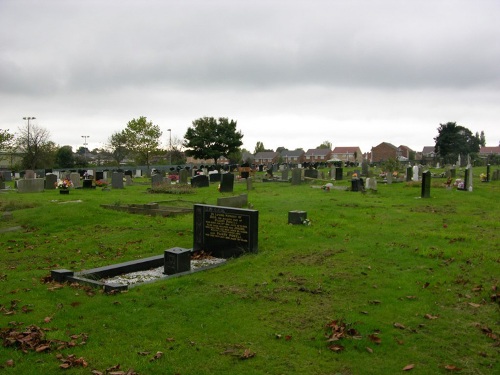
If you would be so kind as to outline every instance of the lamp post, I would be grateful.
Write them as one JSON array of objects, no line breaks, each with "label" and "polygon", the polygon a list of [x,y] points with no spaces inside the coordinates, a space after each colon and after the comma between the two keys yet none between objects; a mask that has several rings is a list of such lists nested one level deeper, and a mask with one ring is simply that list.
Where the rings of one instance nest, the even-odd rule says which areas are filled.
[{"label": "lamp post", "polygon": [[83,142],[84,148],[84,155],[85,165],[87,161],[86,155],[87,153],[87,147],[88,143],[87,142],[87,138],[88,138],[91,136],[83,135],[80,137],[84,138],[84,144]]},{"label": "lamp post", "polygon": [[169,133],[169,165],[172,165],[172,144],[171,133],[171,129],[167,129],[167,130]]},{"label": "lamp post", "polygon": [[32,163],[30,151],[30,120],[33,120],[37,118],[33,117],[30,117],[26,116],[28,117],[23,117],[23,120],[27,120],[27,152],[29,156],[30,163],[30,168],[32,168]]}]

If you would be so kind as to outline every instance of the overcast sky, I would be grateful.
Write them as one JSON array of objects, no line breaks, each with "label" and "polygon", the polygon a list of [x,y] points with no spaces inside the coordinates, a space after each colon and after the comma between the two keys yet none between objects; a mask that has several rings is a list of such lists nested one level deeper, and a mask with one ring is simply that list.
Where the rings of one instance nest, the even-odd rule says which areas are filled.
[{"label": "overcast sky", "polygon": [[267,148],[314,148],[327,140],[335,146],[359,146],[364,153],[384,141],[421,151],[423,146],[433,146],[439,124],[453,121],[475,132],[484,130],[488,146],[498,146],[500,135],[500,0],[365,0],[303,0],[251,0],[161,0],[0,0],[0,128],[16,132],[25,124],[21,117],[33,116],[37,125],[50,131],[52,141],[59,145],[82,146],[85,134],[90,149],[104,146],[112,133],[123,130],[130,119],[144,116],[163,130],[162,147],[168,147],[170,128],[172,137],[182,139],[193,120],[204,116],[225,117],[236,120],[242,133],[245,148],[253,152],[258,140]]}]

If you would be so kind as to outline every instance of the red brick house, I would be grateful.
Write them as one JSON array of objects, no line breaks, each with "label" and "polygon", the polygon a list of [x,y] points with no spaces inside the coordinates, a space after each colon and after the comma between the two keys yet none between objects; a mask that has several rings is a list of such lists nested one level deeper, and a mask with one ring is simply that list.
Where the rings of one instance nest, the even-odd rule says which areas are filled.
[{"label": "red brick house", "polygon": [[263,152],[259,152],[255,154],[254,159],[254,163],[257,165],[265,165],[274,163],[278,163],[278,160],[280,155],[278,152],[270,151],[265,151]]},{"label": "red brick house", "polygon": [[386,142],[382,142],[382,143],[376,146],[371,148],[371,158],[370,162],[382,162],[386,161],[390,159],[397,159],[401,151],[395,146],[391,144]]}]

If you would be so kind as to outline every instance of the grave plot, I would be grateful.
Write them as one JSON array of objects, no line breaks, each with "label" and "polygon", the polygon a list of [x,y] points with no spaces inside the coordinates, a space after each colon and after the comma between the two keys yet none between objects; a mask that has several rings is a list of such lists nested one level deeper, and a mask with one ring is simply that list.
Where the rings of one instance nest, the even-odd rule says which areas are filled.
[{"label": "grave plot", "polygon": [[101,205],[102,208],[126,212],[135,214],[139,214],[155,216],[159,215],[160,216],[166,217],[180,214],[184,214],[193,212],[192,202],[183,202],[183,204],[179,204],[179,202],[168,202],[169,204],[164,203],[152,202],[153,203],[139,204],[117,205],[118,204]]},{"label": "grave plot", "polygon": [[179,276],[210,269],[223,264],[228,258],[237,257],[246,253],[258,253],[258,211],[253,210],[207,205],[196,204],[194,212],[193,249],[187,249],[176,247],[164,251],[163,255],[156,256],[78,272],[65,269],[51,270],[51,278],[57,282],[74,282],[104,289],[105,293],[127,289],[134,284],[148,282],[175,276]]}]

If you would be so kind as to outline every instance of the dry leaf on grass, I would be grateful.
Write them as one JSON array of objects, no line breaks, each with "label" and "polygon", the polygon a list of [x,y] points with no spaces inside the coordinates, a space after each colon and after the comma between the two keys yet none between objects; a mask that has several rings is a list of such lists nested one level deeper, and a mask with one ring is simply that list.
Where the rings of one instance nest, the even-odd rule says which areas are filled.
[{"label": "dry leaf on grass", "polygon": [[405,371],[409,371],[413,369],[415,365],[413,364],[409,364],[407,365],[401,370]]}]

